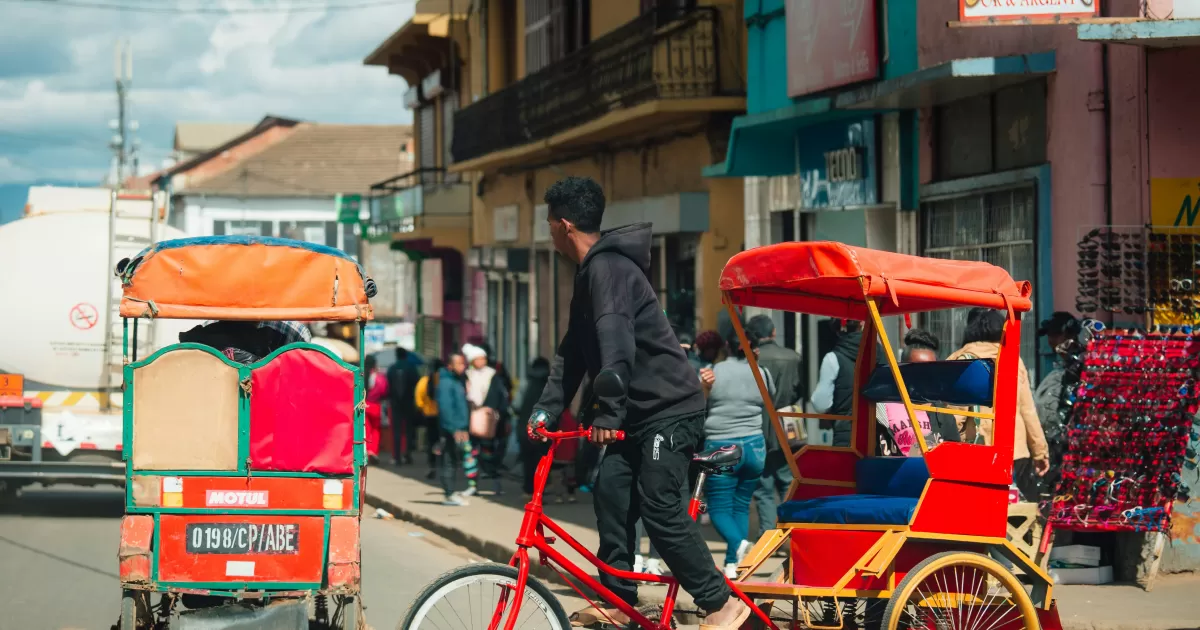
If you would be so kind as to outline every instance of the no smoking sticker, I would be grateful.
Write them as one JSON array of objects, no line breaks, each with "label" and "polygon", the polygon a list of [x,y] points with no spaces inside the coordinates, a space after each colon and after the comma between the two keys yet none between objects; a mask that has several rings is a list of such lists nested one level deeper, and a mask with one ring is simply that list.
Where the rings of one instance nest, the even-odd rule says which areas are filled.
[{"label": "no smoking sticker", "polygon": [[98,311],[94,306],[88,303],[81,303],[74,306],[70,312],[70,318],[72,325],[81,330],[87,330],[92,328],[98,323]]}]

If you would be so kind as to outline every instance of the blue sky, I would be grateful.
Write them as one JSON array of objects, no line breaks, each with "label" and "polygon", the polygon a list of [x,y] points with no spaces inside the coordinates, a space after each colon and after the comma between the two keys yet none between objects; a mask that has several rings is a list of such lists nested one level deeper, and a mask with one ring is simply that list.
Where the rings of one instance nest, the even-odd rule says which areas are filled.
[{"label": "blue sky", "polygon": [[[16,192],[33,183],[70,181],[92,186],[105,176],[111,159],[109,121],[117,116],[113,80],[113,48],[119,37],[132,39],[134,51],[133,89],[129,100],[133,119],[138,120],[143,170],[157,168],[168,157],[177,121],[255,122],[268,113],[314,121],[392,124],[411,122],[411,115],[400,103],[407,84],[382,68],[362,66],[362,59],[412,15],[415,0],[395,0],[386,4],[359,0],[95,0],[101,4],[168,9],[158,13],[78,7],[39,1],[0,3],[0,221],[23,208],[24,195]],[[320,9],[313,11],[286,11],[299,7]]]}]

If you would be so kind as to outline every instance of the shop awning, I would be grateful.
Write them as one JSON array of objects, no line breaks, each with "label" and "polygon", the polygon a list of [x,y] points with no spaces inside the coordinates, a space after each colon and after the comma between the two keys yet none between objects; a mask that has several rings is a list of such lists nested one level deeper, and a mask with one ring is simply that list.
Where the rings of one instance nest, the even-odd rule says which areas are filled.
[{"label": "shop awning", "polygon": [[795,173],[795,136],[804,128],[849,117],[862,117],[862,111],[838,111],[833,108],[832,98],[824,97],[804,101],[782,108],[736,117],[732,124],[725,161],[706,167],[703,171],[704,177],[734,177],[790,175]]},{"label": "shop awning", "polygon": [[987,93],[1052,73],[1055,69],[1055,52],[1049,52],[1001,57],[986,57],[955,60],[848,91],[837,96],[834,104],[837,109],[881,110],[916,109],[939,105]]},{"label": "shop awning", "polygon": [[1102,43],[1123,44],[1153,48],[1168,48],[1200,45],[1200,19],[1178,19],[1162,20],[1140,19],[1135,21],[1107,23],[1090,23],[1080,24],[1077,28],[1078,38],[1082,41]]},{"label": "shop awning", "polygon": [[850,118],[860,118],[868,111],[888,111],[928,107],[986,93],[1052,73],[1055,69],[1055,53],[1051,52],[1003,57],[987,57],[956,60],[830,96],[805,100],[783,108],[740,116],[734,120],[725,160],[703,169],[705,177],[777,176],[795,174],[795,136],[807,127]]}]

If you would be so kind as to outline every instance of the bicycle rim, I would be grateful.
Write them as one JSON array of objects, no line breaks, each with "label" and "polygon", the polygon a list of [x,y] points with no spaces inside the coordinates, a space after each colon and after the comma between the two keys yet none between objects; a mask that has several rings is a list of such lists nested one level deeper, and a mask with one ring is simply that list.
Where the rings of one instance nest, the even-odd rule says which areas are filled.
[{"label": "bicycle rim", "polygon": [[[516,576],[496,572],[481,572],[455,576],[440,585],[422,601],[415,611],[406,630],[488,630],[493,627],[497,630],[503,630],[511,616],[516,585]],[[566,630],[548,599],[533,588],[531,583],[522,596],[514,630]],[[504,605],[498,622],[493,626],[497,610]]]}]

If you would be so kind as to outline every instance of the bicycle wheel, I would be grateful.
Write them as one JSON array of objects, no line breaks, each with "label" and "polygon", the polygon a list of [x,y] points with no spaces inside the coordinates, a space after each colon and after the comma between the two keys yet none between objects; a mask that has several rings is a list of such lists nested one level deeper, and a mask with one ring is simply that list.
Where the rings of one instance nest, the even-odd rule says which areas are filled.
[{"label": "bicycle wheel", "polygon": [[936,554],[916,565],[900,583],[884,611],[883,626],[886,630],[1037,630],[1039,626],[1036,610],[1024,587],[1014,575],[989,557],[977,553],[948,551]]},{"label": "bicycle wheel", "polygon": [[[518,577],[518,570],[511,566],[490,563],[469,565],[452,570],[425,587],[410,606],[397,630],[489,630],[503,596],[507,596],[501,619],[495,627],[502,629],[508,621],[514,600],[513,595]],[[524,630],[570,630],[570,624],[560,603],[546,586],[531,576],[521,597],[521,605],[515,627]]]}]

